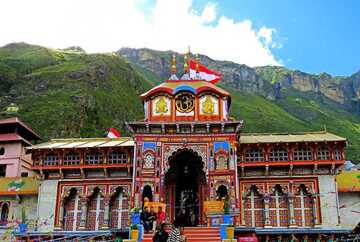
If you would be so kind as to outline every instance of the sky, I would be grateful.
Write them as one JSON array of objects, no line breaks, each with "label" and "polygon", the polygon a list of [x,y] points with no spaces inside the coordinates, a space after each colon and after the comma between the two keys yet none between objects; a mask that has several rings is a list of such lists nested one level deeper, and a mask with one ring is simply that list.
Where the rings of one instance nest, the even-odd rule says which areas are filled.
[{"label": "sky", "polygon": [[123,47],[141,48],[145,47],[160,50],[171,50],[184,53],[190,45],[192,53],[204,54],[219,60],[227,60],[251,66],[278,65],[311,73],[327,72],[333,75],[350,75],[360,70],[360,33],[359,29],[360,19],[360,1],[354,0],[341,1],[333,0],[304,0],[298,1],[286,0],[267,1],[263,0],[106,0],[0,0],[0,46],[13,42],[25,42],[53,48],[65,48],[71,46],[79,46],[90,53],[116,51]]}]

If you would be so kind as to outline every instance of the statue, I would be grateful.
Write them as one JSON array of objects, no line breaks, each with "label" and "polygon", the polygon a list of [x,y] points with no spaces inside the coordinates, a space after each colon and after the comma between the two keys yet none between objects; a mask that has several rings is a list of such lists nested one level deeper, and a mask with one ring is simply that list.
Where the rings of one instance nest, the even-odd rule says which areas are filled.
[{"label": "statue", "polygon": [[203,113],[208,114],[213,114],[214,112],[214,103],[211,98],[210,96],[206,96],[205,99],[205,100],[202,104],[202,109]]},{"label": "statue", "polygon": [[156,113],[158,113],[163,114],[168,112],[168,109],[167,104],[165,98],[166,97],[161,96],[163,97],[160,97],[158,101],[156,103]]}]

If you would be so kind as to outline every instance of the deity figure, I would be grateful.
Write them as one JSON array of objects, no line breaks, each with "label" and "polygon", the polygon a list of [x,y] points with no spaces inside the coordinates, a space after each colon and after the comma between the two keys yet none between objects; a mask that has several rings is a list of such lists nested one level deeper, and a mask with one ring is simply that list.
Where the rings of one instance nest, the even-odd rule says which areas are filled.
[{"label": "deity figure", "polygon": [[158,101],[156,103],[156,113],[161,113],[161,114],[169,112],[168,111],[168,109],[167,104],[165,98],[166,97],[161,96],[163,97],[160,97]]},{"label": "deity figure", "polygon": [[202,104],[202,109],[203,113],[208,114],[213,114],[214,112],[214,102],[212,100],[210,96],[206,96],[205,100]]}]

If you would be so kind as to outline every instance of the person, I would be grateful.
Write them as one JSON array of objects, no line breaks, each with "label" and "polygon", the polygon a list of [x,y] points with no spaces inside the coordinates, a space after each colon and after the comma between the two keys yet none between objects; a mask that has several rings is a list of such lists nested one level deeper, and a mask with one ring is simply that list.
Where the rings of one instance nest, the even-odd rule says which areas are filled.
[{"label": "person", "polygon": [[153,238],[153,242],[167,242],[169,235],[166,230],[166,223],[161,223],[160,227],[155,234]]},{"label": "person", "polygon": [[144,208],[141,213],[140,217],[141,223],[144,227],[145,232],[147,232],[148,233],[151,228],[150,219],[149,220],[150,216],[150,212],[148,207],[144,207]]},{"label": "person", "polygon": [[176,219],[174,222],[174,226],[168,238],[167,242],[186,242],[186,238],[183,233],[184,231],[183,227],[181,227],[179,222]]},{"label": "person", "polygon": [[162,209],[162,206],[160,206],[158,207],[157,220],[157,224],[162,225],[160,224],[165,223],[166,217],[165,213]]},{"label": "person", "polygon": [[154,210],[154,207],[151,207],[150,213],[149,216],[150,229],[153,231],[155,231],[156,225],[157,215]]}]

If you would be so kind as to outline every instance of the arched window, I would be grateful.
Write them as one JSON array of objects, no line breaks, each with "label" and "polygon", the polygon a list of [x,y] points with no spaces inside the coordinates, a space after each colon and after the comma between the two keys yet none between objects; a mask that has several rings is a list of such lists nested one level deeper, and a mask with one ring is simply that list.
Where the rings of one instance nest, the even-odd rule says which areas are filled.
[{"label": "arched window", "polygon": [[310,227],[314,226],[313,207],[311,194],[307,191],[306,187],[303,184],[299,186],[298,190],[295,195],[294,200],[294,209],[295,221],[297,225],[297,226],[304,227]]},{"label": "arched window", "polygon": [[271,149],[269,159],[271,161],[287,161],[288,159],[288,150],[283,147],[275,147]]},{"label": "arched window", "polygon": [[95,188],[93,193],[89,198],[89,200],[87,210],[87,219],[86,228],[89,230],[95,230],[95,231],[99,230],[101,225],[103,224],[104,218],[104,207],[103,198],[101,195],[99,188]]},{"label": "arched window", "polygon": [[320,160],[329,160],[330,158],[330,152],[328,146],[324,145],[317,148],[317,159]]},{"label": "arched window", "polygon": [[6,225],[7,225],[8,218],[9,212],[9,208],[8,203],[3,203],[1,209],[1,214],[0,221],[1,225],[5,226]]},{"label": "arched window", "polygon": [[74,231],[78,229],[80,225],[81,213],[80,201],[79,196],[77,189],[76,190],[75,188],[70,191],[70,195],[65,199],[64,206],[64,220],[63,218],[64,224],[64,230],[69,231]]},{"label": "arched window", "polygon": [[43,165],[48,166],[54,166],[59,165],[59,158],[58,154],[51,152],[52,153],[48,153],[45,157],[43,161]]},{"label": "arched window", "polygon": [[92,165],[93,164],[102,164],[103,157],[101,153],[96,151],[92,151],[94,152],[90,152],[86,153],[85,159],[85,163],[88,164]]},{"label": "arched window", "polygon": [[114,229],[118,229],[127,227],[128,225],[128,219],[129,215],[128,206],[128,199],[124,194],[123,190],[120,186],[116,189],[116,193],[112,196],[110,203],[110,227]]},{"label": "arched window", "polygon": [[342,153],[340,149],[336,148],[335,150],[334,148],[334,156],[335,160],[342,160]]},{"label": "arched window", "polygon": [[63,164],[66,165],[79,165],[80,163],[80,154],[76,152],[70,152],[65,154]]},{"label": "arched window", "polygon": [[111,164],[126,164],[128,160],[128,157],[126,152],[115,150],[111,151],[110,151],[108,155],[108,163]]},{"label": "arched window", "polygon": [[307,146],[299,146],[294,149],[293,155],[293,159],[298,161],[313,160],[312,151],[311,147]]},{"label": "arched window", "polygon": [[269,208],[269,214],[270,222],[271,226],[276,227],[288,227],[289,217],[288,200],[286,195],[283,191],[280,185],[276,185],[273,190],[273,192],[270,197]]},{"label": "arched window", "polygon": [[245,161],[263,161],[264,159],[264,154],[263,149],[257,148],[254,148],[246,150],[245,155]]},{"label": "arched window", "polygon": [[218,154],[217,156],[216,154],[215,160],[216,158],[215,165],[215,169],[220,170],[228,169],[228,159],[226,155],[224,154]]},{"label": "arched window", "polygon": [[256,186],[251,186],[250,191],[250,193],[246,196],[245,201],[245,205],[244,210],[245,214],[244,215],[246,227],[263,227],[264,225],[264,216],[263,212],[264,206],[263,198],[258,192],[258,190]]}]

